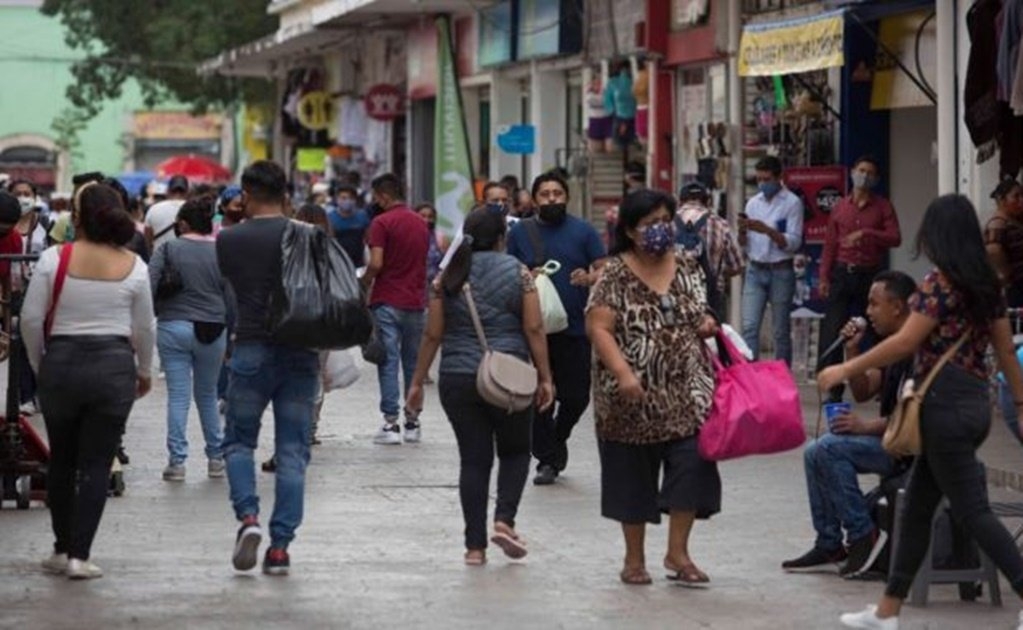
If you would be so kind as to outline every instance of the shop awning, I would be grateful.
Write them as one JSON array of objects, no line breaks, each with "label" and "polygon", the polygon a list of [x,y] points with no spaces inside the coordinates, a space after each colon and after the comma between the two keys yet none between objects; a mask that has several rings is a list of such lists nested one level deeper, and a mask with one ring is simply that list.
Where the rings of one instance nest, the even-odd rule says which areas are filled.
[{"label": "shop awning", "polygon": [[331,30],[319,30],[309,25],[295,28],[281,29],[270,35],[227,51],[198,65],[198,72],[205,75],[216,74],[227,76],[269,77],[274,75],[276,68],[287,65],[288,60],[314,56],[329,48],[335,47],[347,38],[347,34]]},{"label": "shop awning", "polygon": [[773,22],[750,24],[744,26],[740,42],[738,66],[740,76],[765,76],[806,72],[844,65],[843,35],[844,21],[842,9],[814,16],[789,19]]}]

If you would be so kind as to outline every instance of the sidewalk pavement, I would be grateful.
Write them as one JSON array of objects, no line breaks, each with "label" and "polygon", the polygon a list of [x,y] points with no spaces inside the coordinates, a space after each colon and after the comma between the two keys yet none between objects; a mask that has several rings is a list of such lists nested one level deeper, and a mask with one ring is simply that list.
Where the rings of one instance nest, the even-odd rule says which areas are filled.
[{"label": "sidewalk pavement", "polygon": [[[466,568],[462,563],[462,524],[457,492],[458,463],[453,434],[438,405],[435,387],[427,389],[423,444],[383,447],[369,442],[378,422],[375,375],[367,370],[354,388],[328,395],[322,426],[324,444],[315,448],[309,469],[305,521],[291,550],[293,575],[285,578],[235,574],[229,563],[236,527],[228,501],[226,480],[207,480],[197,417],[190,422],[191,456],[185,484],[163,483],[165,390],[161,381],[135,408],[125,440],[132,462],[126,473],[128,494],[110,501],[94,547],[94,558],[107,575],[93,582],[73,582],[43,574],[37,564],[50,551],[49,517],[44,508],[0,511],[0,628],[227,628],[250,627],[311,628],[607,628],[838,629],[837,615],[877,600],[882,584],[844,581],[833,575],[787,575],[778,568],[782,560],[802,553],[813,543],[800,451],[722,464],[723,513],[695,527],[691,553],[714,580],[708,589],[692,590],[666,583],[659,569],[666,538],[665,526],[650,528],[647,563],[656,582],[650,587],[627,587],[617,580],[623,550],[619,527],[599,516],[599,471],[591,418],[587,415],[572,438],[570,466],[556,487],[527,487],[518,521],[531,553],[523,563],[508,562],[492,548],[485,568]],[[1019,606],[1006,589],[1006,607],[958,603],[955,586],[933,587],[928,608],[906,608],[903,629],[1014,629]],[[272,504],[273,476],[259,472],[266,521]],[[264,430],[260,458],[268,457],[273,438]],[[990,452],[1010,463],[1008,448]],[[815,396],[805,396],[809,409],[816,409]]]}]

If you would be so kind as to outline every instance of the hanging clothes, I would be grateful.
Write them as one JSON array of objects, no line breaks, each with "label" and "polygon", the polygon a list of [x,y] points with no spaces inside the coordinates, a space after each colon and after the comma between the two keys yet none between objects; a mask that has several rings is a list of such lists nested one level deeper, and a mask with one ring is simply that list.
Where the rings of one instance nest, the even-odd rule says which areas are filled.
[{"label": "hanging clothes", "polygon": [[338,108],[338,143],[347,146],[365,147],[367,141],[368,129],[371,121],[366,113],[364,100],[350,97],[343,97]]},{"label": "hanging clothes", "polygon": [[1017,116],[1023,117],[1023,45],[1020,45],[1013,87],[1010,97],[1010,105],[1013,110],[1013,113]]},{"label": "hanging clothes", "polygon": [[1003,6],[1001,30],[998,45],[996,68],[998,83],[999,99],[1008,102],[1014,84],[1019,57],[1020,43],[1023,36],[1023,0],[1008,0]]},{"label": "hanging clothes", "polygon": [[995,20],[1002,9],[1002,0],[978,0],[970,9],[967,15],[967,24],[971,45],[964,88],[964,120],[974,145],[978,150],[978,163],[982,163],[994,155],[996,148],[996,136],[998,128],[998,109],[996,104],[997,78],[995,67],[998,51],[998,40]]}]

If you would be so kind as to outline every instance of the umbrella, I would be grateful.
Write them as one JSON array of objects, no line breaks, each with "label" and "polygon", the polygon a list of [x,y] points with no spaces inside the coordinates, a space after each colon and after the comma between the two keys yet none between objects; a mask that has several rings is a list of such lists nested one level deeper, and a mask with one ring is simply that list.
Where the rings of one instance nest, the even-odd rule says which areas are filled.
[{"label": "umbrella", "polygon": [[226,183],[232,180],[232,171],[207,157],[190,154],[186,156],[174,156],[160,163],[155,170],[160,178],[168,178],[175,175],[184,175],[193,183]]},{"label": "umbrella", "polygon": [[141,188],[157,178],[156,173],[149,171],[138,171],[134,172],[127,172],[114,176],[126,189],[130,195],[134,197],[139,195]]}]

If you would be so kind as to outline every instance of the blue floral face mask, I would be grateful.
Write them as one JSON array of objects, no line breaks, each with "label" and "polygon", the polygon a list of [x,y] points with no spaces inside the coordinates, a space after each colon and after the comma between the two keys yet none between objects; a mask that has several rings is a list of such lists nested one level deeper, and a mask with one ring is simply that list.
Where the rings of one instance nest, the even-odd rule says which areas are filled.
[{"label": "blue floral face mask", "polygon": [[673,223],[660,222],[646,227],[641,233],[641,241],[639,244],[643,251],[654,256],[662,256],[671,251],[675,244],[675,232]]}]

